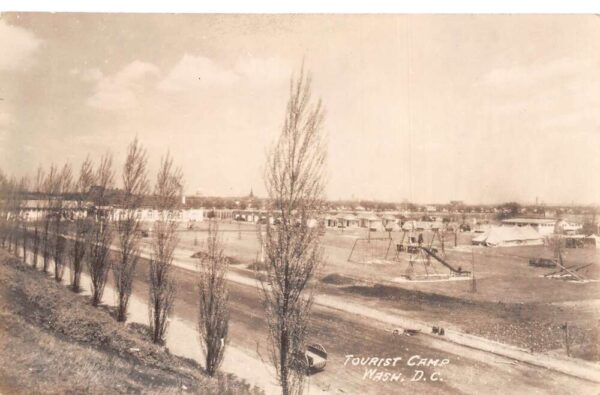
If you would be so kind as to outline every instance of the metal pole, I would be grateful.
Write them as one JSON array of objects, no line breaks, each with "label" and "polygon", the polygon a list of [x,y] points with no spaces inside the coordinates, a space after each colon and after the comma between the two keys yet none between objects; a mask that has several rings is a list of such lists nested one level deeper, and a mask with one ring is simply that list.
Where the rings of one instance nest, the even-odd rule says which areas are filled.
[{"label": "metal pole", "polygon": [[568,322],[565,322],[564,326],[563,326],[565,334],[565,344],[567,356],[570,357],[570,348],[569,339],[568,326]]},{"label": "metal pole", "polygon": [[477,292],[476,283],[475,271],[474,260],[474,251],[472,247],[472,284],[471,291],[472,293],[476,293]]}]

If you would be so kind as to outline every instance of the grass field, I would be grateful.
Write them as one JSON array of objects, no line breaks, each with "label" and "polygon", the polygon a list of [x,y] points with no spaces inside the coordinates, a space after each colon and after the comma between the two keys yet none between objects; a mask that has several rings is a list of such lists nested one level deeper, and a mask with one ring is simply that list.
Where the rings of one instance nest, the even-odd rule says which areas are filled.
[{"label": "grass field", "polygon": [[[399,310],[418,319],[434,322],[466,332],[540,352],[564,352],[564,333],[561,326],[569,322],[573,356],[590,360],[600,360],[600,351],[597,347],[600,315],[600,282],[575,283],[562,280],[543,278],[550,270],[528,266],[530,257],[553,257],[549,247],[536,246],[495,248],[471,247],[470,241],[474,233],[459,233],[458,248],[454,248],[454,239],[447,240],[447,260],[457,267],[470,271],[474,267],[476,280],[474,293],[472,281],[396,281],[406,273],[409,255],[403,254],[398,262],[371,264],[348,262],[350,251],[357,238],[365,238],[367,232],[361,228],[348,231],[328,230],[323,239],[326,263],[318,277],[324,280],[322,291],[350,296],[372,307],[380,309]],[[255,226],[249,224],[221,223],[227,254],[232,256],[244,266],[254,261],[260,252]],[[600,280],[600,256],[595,249],[564,249],[565,265],[592,263],[582,273],[591,280]],[[182,247],[192,251],[202,249],[202,241],[206,238],[205,223],[194,231],[183,231],[180,235]],[[392,245],[400,241],[401,232],[394,232]],[[383,233],[372,233],[372,237],[388,236]],[[439,265],[438,272],[450,272]],[[426,244],[431,234],[424,232]]]},{"label": "grass field", "polygon": [[[355,229],[342,232],[338,230],[328,230],[323,238],[323,242],[326,264],[322,267],[321,278],[332,273],[360,280],[389,285],[395,284],[399,287],[480,301],[508,303],[562,302],[595,299],[600,298],[600,256],[596,249],[565,249],[565,265],[593,263],[581,273],[594,281],[583,284],[545,278],[542,275],[552,270],[528,266],[529,258],[553,256],[550,248],[542,246],[512,247],[497,248],[471,247],[470,243],[473,233],[458,233],[458,248],[453,247],[454,241],[450,236],[446,237],[446,251],[447,259],[452,265],[471,271],[473,265],[477,282],[477,293],[471,294],[471,281],[409,282],[395,282],[406,274],[408,263],[408,254],[402,253],[398,262],[382,263],[360,263],[347,261],[351,250],[357,238],[366,238],[366,229]],[[220,227],[226,246],[226,254],[235,258],[238,263],[249,264],[254,262],[261,252],[254,224],[221,222]],[[180,231],[180,247],[192,250],[202,250],[202,244],[206,237],[206,223],[200,223],[195,231]],[[392,232],[391,250],[401,241],[402,232]],[[436,272],[445,273],[450,272],[439,264],[435,264]],[[387,237],[387,233],[379,232],[372,232],[372,237]],[[427,245],[431,233],[425,231],[424,236]],[[393,258],[395,251],[389,251],[388,259]],[[386,243],[380,243],[384,252]]]}]

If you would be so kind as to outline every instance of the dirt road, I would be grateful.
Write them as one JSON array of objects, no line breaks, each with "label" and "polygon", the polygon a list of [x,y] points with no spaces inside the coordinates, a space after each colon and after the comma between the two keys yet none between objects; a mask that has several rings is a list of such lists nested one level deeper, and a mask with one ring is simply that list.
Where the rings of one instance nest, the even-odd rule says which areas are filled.
[{"label": "dirt road", "polygon": [[[373,321],[369,321],[343,311],[316,305],[314,310],[311,341],[323,344],[330,354],[326,371],[310,376],[311,388],[324,393],[389,394],[407,391],[432,394],[467,393],[478,393],[485,387],[487,393],[504,393],[511,391],[522,393],[573,393],[574,388],[579,393],[594,393],[594,384],[560,374],[549,374],[547,370],[524,364],[515,364],[510,360],[443,341],[437,341],[428,336],[410,336],[393,334],[388,327]],[[261,358],[268,362],[268,353],[264,315],[256,287],[229,282],[231,305],[231,320],[230,337],[232,346],[250,356],[260,365]],[[195,326],[196,310],[195,280],[193,272],[177,267],[174,271],[177,286],[176,317],[191,327]],[[135,286],[137,296],[146,301],[146,265],[142,263],[138,267]],[[373,366],[374,360],[366,361],[365,357],[388,358],[402,358],[393,366]],[[354,366],[355,360],[347,355],[364,358]],[[422,359],[428,366],[414,366]],[[378,371],[391,374],[377,376]],[[363,361],[372,365],[362,366]],[[394,376],[398,381],[390,381]]]}]

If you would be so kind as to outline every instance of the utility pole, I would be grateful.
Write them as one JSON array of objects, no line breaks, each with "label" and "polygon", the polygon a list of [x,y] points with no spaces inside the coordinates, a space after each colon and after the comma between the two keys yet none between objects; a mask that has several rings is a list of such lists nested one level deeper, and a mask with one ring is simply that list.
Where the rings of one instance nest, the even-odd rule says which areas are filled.
[{"label": "utility pole", "polygon": [[565,343],[566,353],[569,358],[570,356],[570,344],[569,333],[568,322],[565,322],[563,326],[560,328],[564,330],[565,338]]},{"label": "utility pole", "polygon": [[440,233],[439,229],[438,231],[438,235],[441,245],[441,251],[443,256],[445,256],[445,237],[446,229],[444,226]]},{"label": "utility pole", "polygon": [[472,248],[472,282],[471,291],[472,293],[476,293],[477,292],[476,281],[475,273],[474,256],[474,251]]}]

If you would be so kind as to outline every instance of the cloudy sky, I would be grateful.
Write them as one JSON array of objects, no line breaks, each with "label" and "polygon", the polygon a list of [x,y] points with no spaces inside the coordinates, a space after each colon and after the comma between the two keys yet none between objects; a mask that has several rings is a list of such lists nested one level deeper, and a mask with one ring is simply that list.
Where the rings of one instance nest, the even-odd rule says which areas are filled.
[{"label": "cloudy sky", "polygon": [[206,195],[243,195],[253,188],[258,195],[264,194],[262,176],[266,150],[282,126],[290,75],[304,62],[313,74],[313,89],[327,107],[325,127],[329,142],[328,197],[443,202],[456,199],[474,203],[491,203],[513,200],[529,203],[537,198],[548,203],[600,203],[600,16],[261,16],[56,14],[2,14],[0,22],[0,169],[19,175],[32,173],[39,164],[71,162],[77,167],[89,152],[93,160],[110,149],[121,166],[126,144],[138,135],[148,150],[152,172],[168,149],[185,172],[187,193],[201,192]]}]

